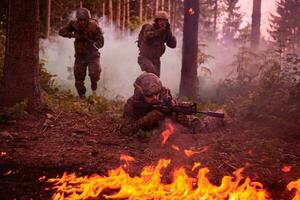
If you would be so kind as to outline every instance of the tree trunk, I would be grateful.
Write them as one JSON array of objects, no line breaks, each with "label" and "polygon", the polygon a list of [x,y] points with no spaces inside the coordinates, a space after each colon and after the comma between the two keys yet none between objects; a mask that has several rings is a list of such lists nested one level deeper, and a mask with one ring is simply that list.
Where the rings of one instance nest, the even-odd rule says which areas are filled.
[{"label": "tree trunk", "polygon": [[260,35],[260,31],[261,13],[261,0],[253,0],[253,7],[252,18],[251,35],[251,47],[253,50],[257,50],[259,47]]},{"label": "tree trunk", "polygon": [[126,0],[127,8],[127,17],[126,15],[127,23],[127,28],[129,26],[130,22],[130,1],[128,0]]},{"label": "tree trunk", "polygon": [[122,26],[121,30],[124,31],[125,30],[126,20],[126,0],[122,0],[122,8],[123,6],[122,11],[122,15],[123,13],[122,20]]},{"label": "tree trunk", "polygon": [[45,37],[48,38],[49,38],[50,34],[51,26],[51,0],[46,0],[46,24]]},{"label": "tree trunk", "polygon": [[172,32],[175,33],[176,19],[176,13],[177,1],[175,0],[171,2],[173,3],[172,4],[171,8],[172,8],[170,16],[171,18],[170,17],[171,21],[171,24]]},{"label": "tree trunk", "polygon": [[157,0],[155,0],[155,4],[154,17],[156,13],[158,11],[159,5],[159,1]]},{"label": "tree trunk", "polygon": [[214,38],[217,38],[217,25],[218,11],[218,0],[215,0],[214,13],[214,30],[213,28],[214,32]]},{"label": "tree trunk", "polygon": [[113,7],[112,0],[109,0],[109,25],[112,25],[113,19]]},{"label": "tree trunk", "polygon": [[117,0],[117,17],[116,15],[117,29],[118,31],[121,30],[121,0]]},{"label": "tree trunk", "polygon": [[143,0],[140,0],[139,3],[139,21],[142,22],[143,20]]},{"label": "tree trunk", "polygon": [[161,0],[161,10],[165,10],[164,7],[164,0]]},{"label": "tree trunk", "polygon": [[102,17],[104,17],[106,13],[106,11],[105,13],[106,7],[105,0],[103,0],[102,5]]},{"label": "tree trunk", "polygon": [[41,94],[39,74],[39,0],[32,0],[28,1],[20,0],[11,0],[9,3],[8,26],[7,31],[5,59],[3,82],[4,83],[3,94],[3,105],[9,107],[28,99],[29,109],[34,109],[41,104]]},{"label": "tree trunk", "polygon": [[82,0],[80,2],[80,8],[83,8],[83,4]]},{"label": "tree trunk", "polygon": [[184,17],[183,38],[182,61],[181,77],[180,88],[180,95],[181,97],[185,96],[191,99],[195,99],[197,94],[197,83],[198,85],[197,76],[197,70],[198,64],[197,66],[198,43],[198,31],[199,9],[199,0],[184,0]]},{"label": "tree trunk", "polygon": [[168,0],[168,8],[169,16],[171,16],[171,0]]}]

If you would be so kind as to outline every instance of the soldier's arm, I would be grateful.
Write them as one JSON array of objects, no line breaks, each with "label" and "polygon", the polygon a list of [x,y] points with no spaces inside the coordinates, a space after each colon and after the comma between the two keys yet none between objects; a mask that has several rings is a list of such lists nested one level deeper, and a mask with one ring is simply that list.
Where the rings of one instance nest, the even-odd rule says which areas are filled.
[{"label": "soldier's arm", "polygon": [[98,26],[97,26],[95,34],[95,44],[98,48],[102,48],[104,45],[104,39],[102,29]]},{"label": "soldier's arm", "polygon": [[59,31],[59,35],[65,37],[70,38],[74,37],[74,32],[73,23],[75,22],[71,21],[70,23],[61,29]]},{"label": "soldier's arm", "polygon": [[172,33],[170,29],[167,31],[167,37],[166,42],[167,46],[171,48],[175,48],[177,44],[177,42],[176,38]]},{"label": "soldier's arm", "polygon": [[155,29],[152,28],[152,25],[148,24],[145,24],[142,29],[144,32],[144,38],[147,40],[157,37],[161,35],[165,32],[165,28]]}]

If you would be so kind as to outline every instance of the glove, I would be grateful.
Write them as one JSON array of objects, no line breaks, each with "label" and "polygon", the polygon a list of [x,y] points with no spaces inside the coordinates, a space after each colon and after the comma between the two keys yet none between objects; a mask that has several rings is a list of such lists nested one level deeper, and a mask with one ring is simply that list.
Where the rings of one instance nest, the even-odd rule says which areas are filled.
[{"label": "glove", "polygon": [[157,110],[154,110],[148,113],[140,119],[138,120],[138,124],[140,128],[143,128],[149,125],[152,125],[159,122],[160,121],[164,119],[165,115],[161,112]]},{"label": "glove", "polygon": [[184,114],[179,113],[175,113],[175,117],[174,115],[176,121],[184,126],[188,127],[190,124],[190,120],[188,116]]}]

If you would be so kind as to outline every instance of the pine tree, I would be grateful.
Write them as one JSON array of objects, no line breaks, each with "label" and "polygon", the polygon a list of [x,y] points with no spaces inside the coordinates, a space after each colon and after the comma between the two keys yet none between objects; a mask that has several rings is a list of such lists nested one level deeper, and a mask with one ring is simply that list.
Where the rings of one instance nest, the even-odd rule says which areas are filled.
[{"label": "pine tree", "polygon": [[272,13],[271,16],[271,30],[269,30],[269,32],[275,41],[277,41],[280,46],[289,51],[295,51],[300,52],[300,0],[281,0],[277,2],[277,13],[273,15]]},{"label": "pine tree", "polygon": [[227,43],[232,43],[237,35],[240,28],[240,25],[242,21],[242,15],[240,11],[240,6],[236,5],[238,4],[238,0],[224,0],[226,16],[223,26],[223,38],[226,44]]}]

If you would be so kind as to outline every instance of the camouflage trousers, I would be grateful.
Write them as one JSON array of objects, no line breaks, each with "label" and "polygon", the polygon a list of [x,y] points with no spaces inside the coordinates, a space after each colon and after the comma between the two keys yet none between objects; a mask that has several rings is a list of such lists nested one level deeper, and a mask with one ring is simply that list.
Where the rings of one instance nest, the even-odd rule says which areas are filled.
[{"label": "camouflage trousers", "polygon": [[141,55],[139,56],[138,57],[138,63],[140,66],[142,71],[145,71],[149,73],[153,73],[159,77],[160,77],[160,67],[161,63],[160,62],[160,58],[149,58]]},{"label": "camouflage trousers", "polygon": [[90,78],[91,82],[91,88],[94,92],[97,88],[97,83],[100,79],[101,68],[100,65],[100,59],[101,58],[98,57],[94,58],[75,58],[74,70],[75,82],[75,86],[79,95],[80,96],[84,96],[86,91],[86,88],[84,84],[87,68],[88,70],[88,74]]}]

